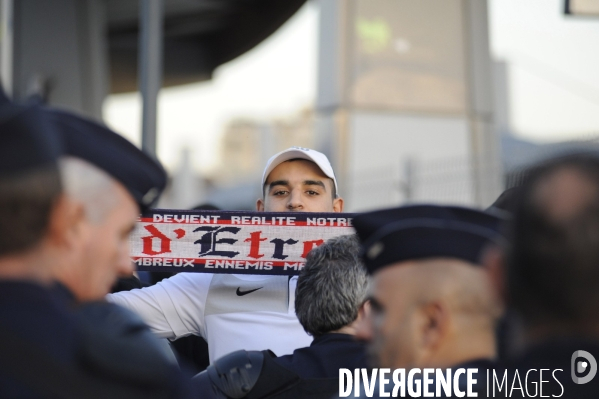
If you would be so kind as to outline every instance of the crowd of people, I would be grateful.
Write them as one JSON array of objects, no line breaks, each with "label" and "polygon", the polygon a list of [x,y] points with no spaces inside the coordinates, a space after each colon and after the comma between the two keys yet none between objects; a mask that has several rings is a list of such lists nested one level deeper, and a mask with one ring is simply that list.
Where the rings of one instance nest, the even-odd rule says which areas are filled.
[{"label": "crowd of people", "polygon": [[[355,379],[398,369],[417,376],[392,392],[393,379],[374,379],[349,386],[354,397],[464,397],[547,397],[590,398],[599,396],[599,378],[595,378],[599,353],[599,233],[599,155],[583,152],[551,159],[530,169],[521,186],[508,190],[487,210],[453,206],[415,204],[359,214],[353,220],[355,235],[341,235],[311,249],[299,276],[195,273],[180,273],[148,286],[108,293],[120,277],[136,280],[128,241],[140,213],[153,207],[168,182],[162,165],[109,128],[71,113],[43,106],[15,104],[4,95],[0,96],[0,398],[328,398],[346,396],[340,370],[350,370]],[[344,204],[332,166],[325,155],[312,149],[293,147],[272,156],[265,167],[255,212],[343,212]],[[193,374],[168,343],[194,335],[206,340],[211,365],[201,372]],[[429,368],[456,374],[450,388],[424,375]],[[476,380],[466,371],[477,369]]]}]

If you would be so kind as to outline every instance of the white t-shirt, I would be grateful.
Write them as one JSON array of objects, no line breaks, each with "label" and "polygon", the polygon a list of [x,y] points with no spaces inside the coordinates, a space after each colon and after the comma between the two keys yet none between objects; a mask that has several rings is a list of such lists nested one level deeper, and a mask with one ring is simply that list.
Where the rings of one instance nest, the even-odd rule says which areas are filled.
[{"label": "white t-shirt", "polygon": [[201,336],[207,340],[211,362],[231,352],[242,349],[249,350],[261,350],[270,349],[278,356],[290,354],[297,348],[309,346],[312,339],[303,329],[296,316],[294,307],[297,276],[290,278],[286,276],[240,275],[196,273],[180,273],[153,286],[108,295],[108,300],[137,312],[158,336],[173,339],[193,334]]}]

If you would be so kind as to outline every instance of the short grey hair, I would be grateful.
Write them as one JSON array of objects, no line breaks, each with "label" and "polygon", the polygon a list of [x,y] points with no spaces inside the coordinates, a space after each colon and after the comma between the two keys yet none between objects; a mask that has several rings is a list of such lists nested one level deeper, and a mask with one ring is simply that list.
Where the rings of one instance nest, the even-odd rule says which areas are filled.
[{"label": "short grey hair", "polygon": [[115,180],[104,171],[92,164],[84,160],[74,157],[64,157],[59,160],[60,173],[65,193],[72,199],[81,203],[85,210],[85,214],[88,221],[95,223],[101,223],[107,213],[113,209],[117,204],[114,194],[116,186]]},{"label": "short grey hair", "polygon": [[366,299],[368,284],[367,272],[358,255],[360,247],[355,235],[346,235],[331,239],[308,253],[306,263],[299,276],[296,290],[295,303],[296,314],[301,324],[307,333],[313,336],[319,336],[329,332],[337,330],[352,323],[357,318],[359,309]]}]

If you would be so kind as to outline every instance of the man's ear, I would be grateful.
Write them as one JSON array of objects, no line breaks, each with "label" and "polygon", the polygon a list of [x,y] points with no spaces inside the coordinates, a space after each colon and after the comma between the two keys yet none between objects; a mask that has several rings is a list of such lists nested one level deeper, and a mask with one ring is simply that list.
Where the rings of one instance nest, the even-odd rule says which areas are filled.
[{"label": "man's ear", "polygon": [[260,199],[258,199],[256,203],[256,210],[259,212],[263,212],[264,210],[264,200]]},{"label": "man's ear", "polygon": [[333,211],[336,212],[343,212],[344,204],[344,202],[342,198],[338,197],[333,200]]},{"label": "man's ear", "polygon": [[356,320],[360,322],[361,322],[366,319],[370,316],[371,309],[371,305],[370,300],[366,300],[359,308],[358,310],[358,314]]},{"label": "man's ear", "polygon": [[505,303],[507,298],[506,285],[505,278],[506,280],[505,267],[505,254],[503,250],[495,245],[486,249],[483,255],[482,262],[481,262],[488,274],[492,288],[493,288],[498,298]]},{"label": "man's ear", "polygon": [[425,352],[429,354],[434,353],[435,349],[439,347],[449,330],[450,318],[449,311],[443,303],[439,302],[430,302],[421,307],[419,310],[421,321],[420,327],[421,329],[421,341],[420,343]]},{"label": "man's ear", "polygon": [[358,310],[358,316],[354,322],[356,334],[355,335],[357,339],[361,340],[368,341],[372,340],[373,336],[371,306],[369,299],[362,304]]},{"label": "man's ear", "polygon": [[85,213],[83,205],[75,201],[70,200],[66,195],[61,195],[57,200],[52,209],[48,231],[48,238],[50,242],[59,247],[68,249],[69,250],[73,248],[74,244],[79,238],[81,231],[82,224],[85,220]]}]

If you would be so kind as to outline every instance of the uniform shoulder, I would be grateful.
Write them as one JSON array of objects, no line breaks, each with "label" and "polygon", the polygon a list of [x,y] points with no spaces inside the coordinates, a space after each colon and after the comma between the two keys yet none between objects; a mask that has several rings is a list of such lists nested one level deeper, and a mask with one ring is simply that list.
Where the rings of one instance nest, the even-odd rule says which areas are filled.
[{"label": "uniform shoulder", "polygon": [[166,348],[137,314],[118,305],[105,302],[92,302],[78,307],[75,311],[75,318],[78,323],[80,339],[80,357],[84,364],[92,369],[137,383],[154,385],[168,384],[174,365]]}]

